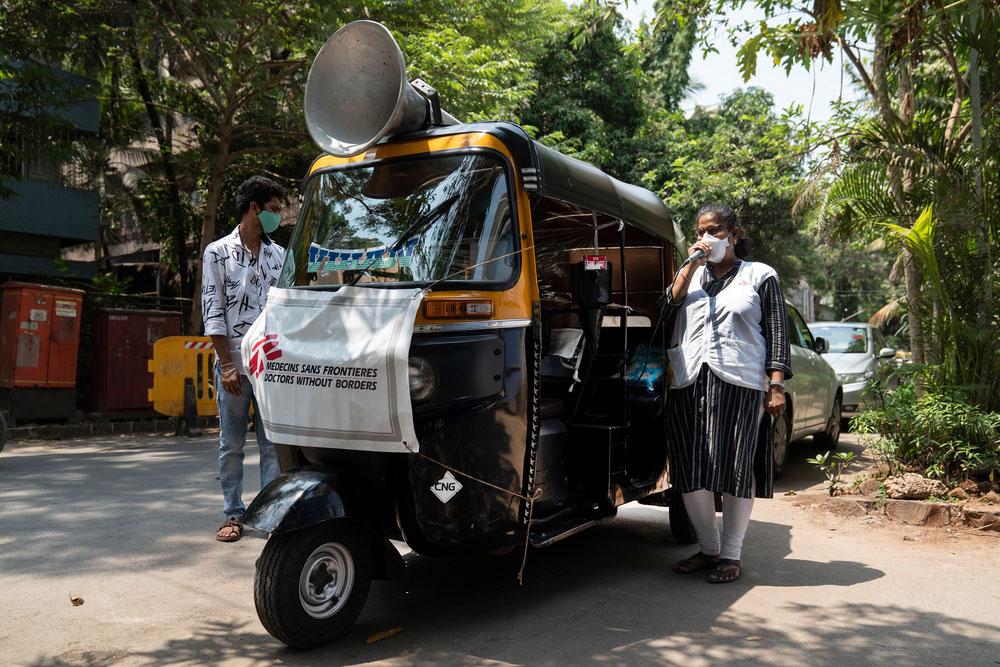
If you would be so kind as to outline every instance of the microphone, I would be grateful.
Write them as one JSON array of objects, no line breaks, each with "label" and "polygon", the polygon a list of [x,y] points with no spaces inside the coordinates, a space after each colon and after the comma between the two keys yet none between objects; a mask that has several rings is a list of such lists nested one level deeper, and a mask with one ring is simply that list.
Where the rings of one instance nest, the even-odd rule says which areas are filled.
[{"label": "microphone", "polygon": [[682,263],[682,267],[695,261],[699,260],[704,257],[708,254],[706,251],[698,249],[695,253],[691,255]]}]

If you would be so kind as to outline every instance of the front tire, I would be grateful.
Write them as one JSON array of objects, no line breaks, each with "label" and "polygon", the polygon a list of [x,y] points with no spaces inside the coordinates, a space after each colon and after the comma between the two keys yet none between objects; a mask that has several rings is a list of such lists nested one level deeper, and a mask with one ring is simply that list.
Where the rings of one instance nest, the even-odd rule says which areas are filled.
[{"label": "front tire", "polygon": [[257,565],[254,589],[255,605],[261,623],[272,636],[293,648],[312,649],[329,643],[347,633],[353,626],[367,599],[372,575],[371,555],[367,543],[348,522],[337,520],[312,527],[273,536],[267,541]]},{"label": "front tire", "polygon": [[815,434],[814,439],[815,443],[822,449],[829,451],[835,450],[838,446],[842,423],[842,417],[841,410],[842,398],[838,395],[834,401],[828,421],[824,431]]},{"label": "front tire", "polygon": [[0,413],[0,451],[1,453],[6,443],[8,434],[7,431],[7,427],[5,419],[2,413]]},{"label": "front tire", "polygon": [[789,420],[790,414],[787,408],[783,414],[773,418],[771,431],[772,443],[773,469],[773,476],[776,480],[783,475],[788,452],[790,433]]}]

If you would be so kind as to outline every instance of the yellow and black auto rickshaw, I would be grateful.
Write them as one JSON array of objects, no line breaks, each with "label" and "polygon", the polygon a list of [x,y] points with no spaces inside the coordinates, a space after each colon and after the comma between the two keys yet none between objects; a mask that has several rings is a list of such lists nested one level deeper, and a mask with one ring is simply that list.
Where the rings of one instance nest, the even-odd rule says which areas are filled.
[{"label": "yellow and black auto rickshaw", "polygon": [[[390,33],[378,23],[359,21],[340,29],[316,56],[305,93],[309,132],[324,150],[305,179],[303,211],[293,232],[279,283],[243,346],[268,435],[277,445],[282,474],[256,497],[245,515],[246,527],[270,536],[256,567],[255,598],[260,620],[272,635],[293,647],[316,647],[349,631],[364,605],[372,579],[398,577],[404,563],[390,540],[402,540],[419,554],[493,554],[549,545],[615,515],[619,506],[634,500],[667,506],[671,500],[664,429],[666,327],[659,322],[655,303],[672,277],[682,236],[657,196],[535,142],[517,125],[505,122],[461,124],[440,110],[434,90],[421,82],[407,83],[402,56]],[[671,506],[671,529],[680,542],[694,539],[680,502]],[[368,315],[385,306],[390,315]]]}]

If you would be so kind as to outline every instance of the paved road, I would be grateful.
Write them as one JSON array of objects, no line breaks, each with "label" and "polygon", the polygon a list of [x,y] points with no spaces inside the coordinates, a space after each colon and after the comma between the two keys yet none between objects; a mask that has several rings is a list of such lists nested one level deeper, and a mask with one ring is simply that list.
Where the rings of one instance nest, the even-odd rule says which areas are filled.
[{"label": "paved road", "polygon": [[[111,439],[13,447],[0,455],[0,665],[310,664],[624,664],[1000,665],[1000,540],[988,536],[917,529],[844,518],[794,506],[785,489],[819,488],[820,478],[804,463],[793,463],[774,500],[757,502],[744,555],[747,572],[735,585],[710,586],[694,575],[672,575],[667,565],[691,551],[669,541],[664,510],[630,504],[616,520],[531,555],[525,588],[516,588],[508,562],[479,559],[439,561],[410,555],[411,583],[376,582],[356,629],[337,645],[310,653],[293,652],[270,638],[257,621],[252,600],[252,568],[264,542],[248,538],[231,545],[212,540],[220,499],[214,469],[214,442],[209,438],[122,437]],[[375,632],[399,626],[402,633],[371,645],[364,641]],[[814,452],[807,443],[792,453],[798,461]],[[257,488],[256,473],[250,473],[248,496]],[[70,594],[84,598],[83,606],[71,606]]]}]

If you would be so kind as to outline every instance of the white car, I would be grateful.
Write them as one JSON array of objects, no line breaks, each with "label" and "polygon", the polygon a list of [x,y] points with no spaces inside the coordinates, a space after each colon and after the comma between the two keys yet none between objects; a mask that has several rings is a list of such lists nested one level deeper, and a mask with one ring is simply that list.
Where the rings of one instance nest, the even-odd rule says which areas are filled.
[{"label": "white car", "polygon": [[786,410],[783,416],[775,420],[772,430],[774,466],[775,476],[780,476],[787,460],[789,444],[811,435],[818,446],[830,450],[837,448],[841,429],[842,390],[840,381],[833,369],[821,356],[826,350],[826,339],[814,337],[801,315],[792,305],[786,303],[789,318],[788,329],[793,377],[785,383],[786,401]]},{"label": "white car", "polygon": [[873,379],[884,378],[885,372],[889,367],[888,362],[895,357],[896,350],[886,346],[882,333],[868,323],[850,322],[814,322],[809,327],[815,336],[820,336],[827,340],[827,349],[824,358],[833,368],[839,377],[843,387],[843,403],[842,412],[845,418],[849,417],[864,409],[864,393]]}]

